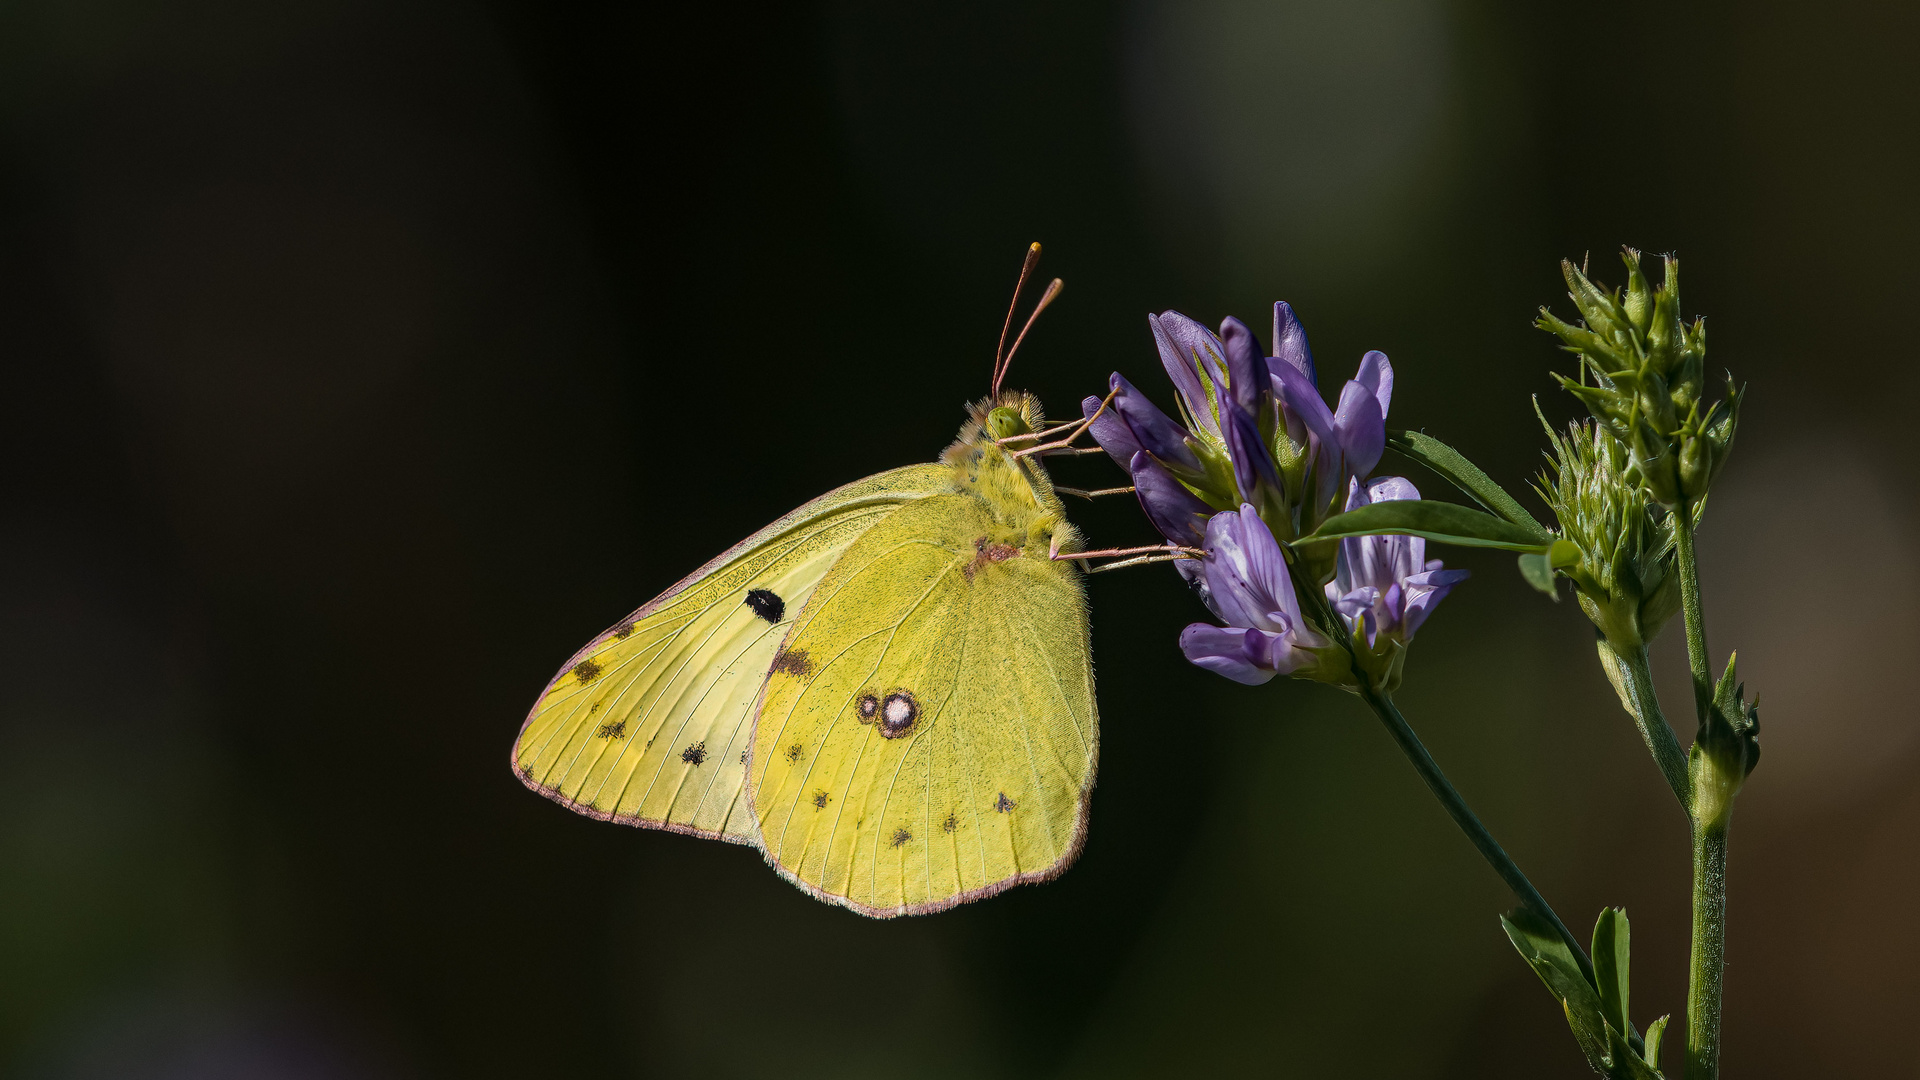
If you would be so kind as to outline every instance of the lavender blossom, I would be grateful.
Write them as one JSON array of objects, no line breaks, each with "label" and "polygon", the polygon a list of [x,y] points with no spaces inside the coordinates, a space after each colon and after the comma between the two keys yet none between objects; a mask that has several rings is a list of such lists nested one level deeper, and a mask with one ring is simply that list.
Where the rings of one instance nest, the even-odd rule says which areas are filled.
[{"label": "lavender blossom", "polygon": [[[1374,535],[1340,541],[1334,580],[1324,587],[1331,607],[1347,624],[1358,663],[1379,686],[1389,691],[1397,686],[1405,649],[1423,622],[1454,585],[1470,576],[1465,569],[1445,570],[1440,560],[1426,560],[1424,538],[1400,535]],[[1413,484],[1401,477],[1383,477],[1366,484],[1353,481],[1345,508],[1351,511],[1375,502],[1420,498]]]},{"label": "lavender blossom", "polygon": [[1205,541],[1208,553],[1202,562],[1208,606],[1227,626],[1192,623],[1180,634],[1180,647],[1191,662],[1240,683],[1257,686],[1281,674],[1304,674],[1324,666],[1323,657],[1331,643],[1313,630],[1301,610],[1284,555],[1265,522],[1250,504],[1216,514],[1207,522]]},{"label": "lavender blossom", "polygon": [[[1368,352],[1333,409],[1319,396],[1315,364],[1304,330],[1288,305],[1280,301],[1273,311],[1274,356],[1267,356],[1254,332],[1236,318],[1225,319],[1218,335],[1175,311],[1148,317],[1162,363],[1176,391],[1179,422],[1164,413],[1117,373],[1111,378],[1112,402],[1091,425],[1092,437],[1131,475],[1150,518],[1156,522],[1186,522],[1196,501],[1216,512],[1252,504],[1278,537],[1290,541],[1310,532],[1339,507],[1352,480],[1366,478],[1381,458],[1394,375],[1385,354]],[[1184,526],[1164,533],[1174,543],[1191,544],[1190,530]],[[1311,567],[1316,582],[1332,576],[1332,565],[1328,562]],[[1100,409],[1100,398],[1083,401],[1083,415],[1092,416]]]}]

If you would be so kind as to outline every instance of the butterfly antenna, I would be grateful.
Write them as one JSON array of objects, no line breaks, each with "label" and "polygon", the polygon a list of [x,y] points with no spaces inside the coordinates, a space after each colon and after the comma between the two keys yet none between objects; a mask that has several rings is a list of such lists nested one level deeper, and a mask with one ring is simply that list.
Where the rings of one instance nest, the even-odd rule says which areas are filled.
[{"label": "butterfly antenna", "polygon": [[997,370],[993,386],[993,394],[997,399],[1001,381],[1009,368],[1013,358],[1028,332],[1041,313],[1058,297],[1063,289],[1063,281],[1056,277],[1049,284],[1011,348]]},{"label": "butterfly antenna", "polygon": [[991,397],[997,400],[1001,382],[1007,369],[1003,358],[1010,361],[1010,355],[1005,354],[1006,339],[1025,284],[1040,257],[1041,245],[1033,241],[1024,257],[1023,264],[996,349],[991,386]]}]

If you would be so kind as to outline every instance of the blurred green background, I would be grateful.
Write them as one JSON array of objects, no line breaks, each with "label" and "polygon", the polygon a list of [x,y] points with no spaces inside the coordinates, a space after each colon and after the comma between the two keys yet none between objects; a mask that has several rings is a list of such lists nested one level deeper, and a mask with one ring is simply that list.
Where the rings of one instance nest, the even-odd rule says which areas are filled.
[{"label": "blurred green background", "polygon": [[[0,5],[0,724],[0,1072],[29,1078],[1585,1076],[1561,1017],[1495,926],[1508,898],[1357,702],[1315,685],[1240,688],[1186,666],[1173,639],[1201,610],[1163,567],[1092,581],[1104,749],[1088,848],[1064,878],[934,917],[875,923],[804,898],[742,848],[590,822],[520,788],[506,752],[534,694],[577,645],[739,537],[829,486],[938,453],[983,385],[1019,252],[1036,237],[1067,287],[1012,375],[1063,413],[1117,369],[1159,387],[1145,313],[1173,306],[1210,323],[1292,301],[1329,377],[1380,347],[1398,369],[1393,421],[1449,439],[1513,487],[1541,464],[1530,393],[1558,420],[1573,414],[1547,373],[1570,366],[1528,322],[1542,302],[1567,311],[1556,260],[1586,254],[1609,282],[1619,244],[1685,255],[1685,309],[1710,317],[1712,355],[1752,385],[1742,435],[1702,534],[1711,641],[1763,695],[1766,755],[1734,818],[1725,1066],[1729,1076],[1920,1075],[1904,1026],[1920,1005],[1917,737],[1909,690],[1917,647],[1910,319],[1920,238],[1920,6],[1884,2],[1544,5],[1507,0],[739,5],[44,0]],[[1634,917],[1636,1020],[1683,1009],[1687,918],[1685,825],[1598,671],[1583,618],[1526,590],[1505,555],[1446,554],[1476,572],[1420,634],[1402,704],[1441,762],[1571,924],[1623,903]],[[1076,511],[1097,543],[1149,537],[1131,505]],[[1670,712],[1686,712],[1676,630],[1659,656]],[[1116,474],[1090,458],[1059,470],[1094,487]]]}]

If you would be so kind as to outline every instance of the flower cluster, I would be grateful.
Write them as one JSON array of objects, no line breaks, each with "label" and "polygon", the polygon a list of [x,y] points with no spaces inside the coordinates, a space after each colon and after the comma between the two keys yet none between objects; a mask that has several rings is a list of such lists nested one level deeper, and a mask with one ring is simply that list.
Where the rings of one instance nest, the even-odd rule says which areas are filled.
[{"label": "flower cluster", "polygon": [[1565,437],[1547,427],[1551,448],[1548,470],[1535,489],[1554,512],[1563,536],[1580,548],[1580,560],[1559,570],[1573,583],[1579,603],[1612,648],[1625,656],[1653,639],[1663,624],[1680,609],[1679,581],[1673,565],[1675,542],[1671,515],[1651,505],[1645,488],[1628,478],[1635,472],[1627,449],[1606,426],[1584,422],[1573,424]]},{"label": "flower cluster", "polygon": [[1561,339],[1564,347],[1582,357],[1583,375],[1578,379],[1556,376],[1630,452],[1636,480],[1658,504],[1670,507],[1702,498],[1729,455],[1736,428],[1741,392],[1728,377],[1725,401],[1704,402],[1706,338],[1705,320],[1683,323],[1679,314],[1679,268],[1677,258],[1664,259],[1664,284],[1653,290],[1641,270],[1639,252],[1629,247],[1622,255],[1630,276],[1625,294],[1600,288],[1569,261],[1562,261],[1563,276],[1583,322],[1575,327],[1542,310],[1537,325]]},{"label": "flower cluster", "polygon": [[1244,322],[1228,317],[1217,334],[1175,311],[1148,317],[1163,366],[1176,391],[1177,422],[1117,372],[1111,376],[1109,402],[1091,396],[1082,403],[1094,439],[1129,475],[1148,518],[1172,546],[1205,549],[1205,558],[1175,564],[1225,627],[1194,624],[1180,640],[1190,661],[1238,681],[1257,684],[1282,674],[1351,686],[1356,679],[1352,659],[1383,689],[1397,682],[1401,652],[1427,613],[1464,574],[1424,562],[1424,541],[1407,537],[1369,537],[1309,547],[1283,547],[1310,534],[1333,514],[1381,499],[1418,498],[1411,484],[1397,478],[1366,482],[1385,450],[1385,423],[1393,388],[1393,369],[1384,353],[1368,352],[1332,407],[1322,399],[1307,336],[1288,304],[1274,305],[1271,356]]}]

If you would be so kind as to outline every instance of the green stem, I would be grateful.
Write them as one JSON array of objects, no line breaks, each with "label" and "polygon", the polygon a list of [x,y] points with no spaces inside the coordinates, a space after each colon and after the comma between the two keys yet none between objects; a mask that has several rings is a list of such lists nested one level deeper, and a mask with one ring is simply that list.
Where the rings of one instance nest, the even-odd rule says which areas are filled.
[{"label": "green stem", "polygon": [[1688,1080],[1715,1080],[1718,1074],[1725,936],[1725,883],[1728,823],[1724,816],[1718,822],[1703,822],[1695,826],[1693,848],[1693,920],[1688,1001],[1688,1044],[1685,1075]]},{"label": "green stem", "polygon": [[1592,965],[1583,946],[1571,933],[1546,901],[1471,810],[1412,730],[1389,696],[1368,686],[1366,677],[1362,673],[1360,694],[1379,717],[1412,765],[1468,838],[1523,905],[1548,922],[1568,946],[1589,983],[1597,985]]},{"label": "green stem", "polygon": [[1624,705],[1634,720],[1649,751],[1684,811],[1691,814],[1692,800],[1686,753],[1681,747],[1659,704],[1650,667],[1649,651],[1644,643],[1626,655],[1618,652],[1603,639],[1598,642],[1602,663],[1613,665],[1616,685]]},{"label": "green stem", "polygon": [[1709,668],[1693,529],[1693,505],[1684,502],[1674,511],[1677,562],[1682,594],[1682,605],[1690,668],[1694,691],[1697,723],[1704,724],[1711,706],[1713,691],[1713,680]]},{"label": "green stem", "polygon": [[[1693,868],[1693,914],[1688,1001],[1687,1080],[1715,1080],[1718,1074],[1725,936],[1725,880],[1728,828],[1733,798],[1740,780],[1726,775],[1717,755],[1704,749],[1698,736],[1692,758]],[[1693,506],[1684,502],[1675,511],[1677,568],[1681,579],[1683,614],[1700,731],[1704,735],[1712,706],[1713,684],[1709,669],[1693,529]]]}]

